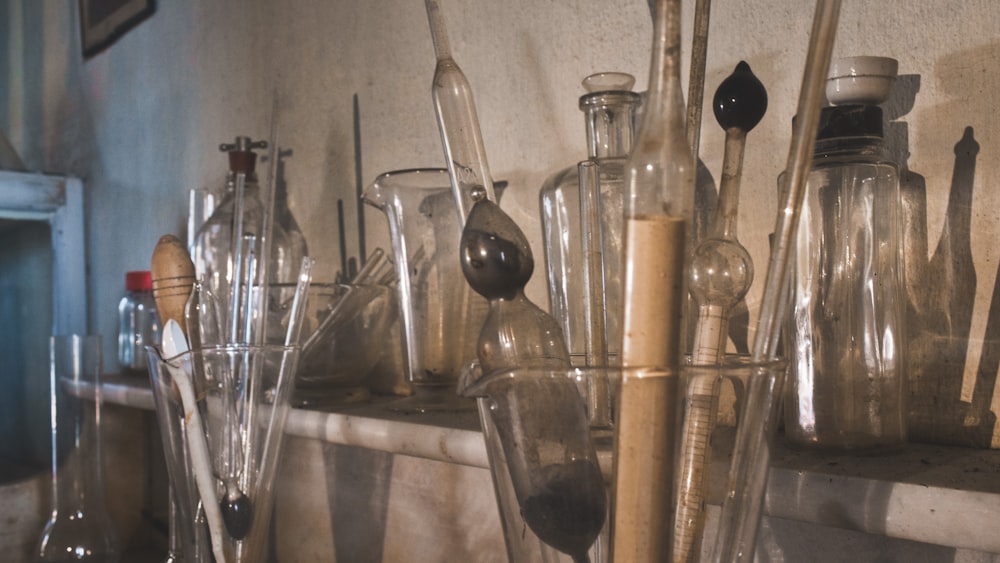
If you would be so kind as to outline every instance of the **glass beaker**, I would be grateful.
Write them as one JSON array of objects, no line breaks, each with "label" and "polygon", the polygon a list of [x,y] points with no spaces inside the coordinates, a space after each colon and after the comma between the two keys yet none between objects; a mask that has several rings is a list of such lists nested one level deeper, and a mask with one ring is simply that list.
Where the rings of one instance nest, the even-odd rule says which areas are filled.
[{"label": "glass beaker", "polygon": [[50,339],[50,376],[52,471],[52,512],[40,539],[35,555],[35,561],[52,562],[74,561],[117,562],[119,557],[116,535],[105,506],[101,428],[101,399],[100,380],[102,365],[100,335],[57,335]]},{"label": "glass beaker", "polygon": [[606,481],[592,437],[587,413],[586,390],[590,377],[608,377],[605,370],[557,369],[529,369],[499,370],[483,376],[477,364],[472,364],[463,374],[459,387],[463,395],[477,398],[509,560],[513,563],[534,562],[605,561],[607,553],[598,538],[606,531],[608,502]]},{"label": "glass beaker", "polygon": [[[477,357],[477,341],[488,312],[488,302],[470,288],[462,272],[459,249],[462,231],[447,169],[408,169],[381,174],[364,192],[363,201],[385,212],[391,237],[394,264],[397,272],[400,311],[403,319],[405,354],[408,377],[415,393],[413,397],[394,402],[392,408],[405,411],[468,410],[475,408],[473,402],[456,397],[455,386],[462,369]],[[499,197],[501,185],[498,181],[495,185]]]},{"label": "glass beaker", "polygon": [[190,351],[173,358],[162,359],[154,348],[147,348],[153,393],[178,517],[174,521],[181,530],[171,530],[171,538],[179,538],[184,561],[206,562],[223,559],[232,562],[254,562],[267,560],[266,544],[273,501],[273,487],[299,354],[299,348],[274,346],[255,347],[229,346]]}]

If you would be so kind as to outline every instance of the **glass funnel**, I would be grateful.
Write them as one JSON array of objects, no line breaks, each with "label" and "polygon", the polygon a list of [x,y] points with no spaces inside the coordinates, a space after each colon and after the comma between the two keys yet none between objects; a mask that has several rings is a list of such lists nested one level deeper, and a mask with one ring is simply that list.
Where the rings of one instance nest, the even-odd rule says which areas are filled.
[{"label": "glass funnel", "polygon": [[163,360],[154,348],[147,348],[153,393],[178,517],[173,520],[182,528],[170,534],[180,539],[184,561],[208,563],[212,561],[245,562],[265,561],[270,518],[273,502],[273,487],[299,354],[299,348],[271,346],[261,347],[232,346],[196,350]]},{"label": "glass funnel", "polygon": [[384,212],[388,223],[397,275],[400,311],[403,319],[405,355],[409,380],[416,396],[393,403],[393,408],[413,411],[462,409],[469,410],[475,407],[470,401],[458,400],[455,385],[463,367],[476,358],[476,343],[488,311],[487,301],[472,290],[463,277],[459,255],[459,247],[462,231],[448,173],[446,169],[409,169],[381,174],[364,192],[364,201]]}]

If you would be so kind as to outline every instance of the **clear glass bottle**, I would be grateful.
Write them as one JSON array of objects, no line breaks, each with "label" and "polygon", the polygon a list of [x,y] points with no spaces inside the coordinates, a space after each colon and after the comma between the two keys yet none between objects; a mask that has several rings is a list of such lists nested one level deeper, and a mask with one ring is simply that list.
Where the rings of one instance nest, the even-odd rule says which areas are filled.
[{"label": "clear glass bottle", "polygon": [[[234,268],[232,261],[232,238],[235,207],[237,202],[236,179],[238,173],[245,173],[245,185],[243,220],[244,234],[260,238],[264,228],[265,205],[255,170],[257,155],[253,150],[267,147],[267,143],[240,136],[231,144],[222,144],[219,149],[228,154],[229,166],[223,198],[211,216],[199,229],[194,242],[192,256],[197,276],[217,298],[228,305]],[[269,284],[289,289],[289,295],[293,292],[303,257],[308,255],[307,244],[284,201],[276,201],[274,219],[270,233]],[[269,338],[283,339],[284,329],[274,326],[279,315],[269,315]],[[271,293],[272,309],[279,309],[285,290]],[[228,308],[223,315],[223,322],[228,324]],[[285,197],[283,190],[278,196]]]},{"label": "clear glass bottle", "polygon": [[145,347],[159,344],[159,321],[152,292],[151,271],[131,271],[126,273],[126,292],[119,304],[118,311],[118,364],[123,373],[145,374],[148,368]]},{"label": "clear glass bottle", "polygon": [[[599,211],[603,261],[605,310],[612,312],[606,315],[605,324],[609,364],[616,364],[621,341],[619,312],[621,308],[621,258],[623,209],[625,189],[625,162],[632,146],[636,113],[641,97],[630,89],[635,80],[630,74],[610,72],[591,75],[582,80],[587,93],[579,98],[579,106],[585,116],[589,158],[598,163],[600,190]],[[543,185],[540,194],[540,205],[550,310],[552,316],[561,324],[574,366],[584,366],[586,320],[580,309],[586,301],[587,289],[583,281],[584,257],[582,239],[579,174],[577,164],[553,174]]]},{"label": "clear glass bottle", "polygon": [[794,445],[823,449],[876,452],[900,447],[906,439],[904,396],[905,336],[903,330],[905,296],[900,239],[900,196],[896,164],[891,161],[882,142],[882,109],[868,105],[846,105],[823,109],[793,257],[792,302],[788,347],[791,369],[785,397],[785,426],[787,439]]}]

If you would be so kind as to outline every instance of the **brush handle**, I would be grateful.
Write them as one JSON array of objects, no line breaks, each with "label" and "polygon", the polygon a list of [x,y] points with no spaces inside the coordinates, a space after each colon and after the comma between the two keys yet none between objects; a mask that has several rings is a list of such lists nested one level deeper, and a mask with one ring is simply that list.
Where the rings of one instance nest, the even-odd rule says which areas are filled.
[{"label": "brush handle", "polygon": [[185,309],[195,278],[194,265],[184,244],[174,235],[164,235],[159,240],[152,255],[151,264],[151,273],[153,293],[160,321],[165,324],[169,320],[175,320],[187,334],[185,319]]}]

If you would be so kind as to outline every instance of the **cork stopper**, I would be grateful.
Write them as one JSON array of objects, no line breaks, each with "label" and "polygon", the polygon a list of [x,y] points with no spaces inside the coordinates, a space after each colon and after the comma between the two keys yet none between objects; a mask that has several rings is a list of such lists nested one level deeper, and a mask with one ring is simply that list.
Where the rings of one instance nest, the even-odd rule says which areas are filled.
[{"label": "cork stopper", "polygon": [[236,136],[234,143],[226,143],[220,144],[220,151],[228,153],[230,171],[234,173],[244,172],[249,178],[254,174],[257,156],[253,149],[262,149],[267,147],[267,141],[253,141],[250,137],[242,136]]},{"label": "cork stopper", "polygon": [[152,255],[151,266],[152,290],[161,322],[165,324],[168,320],[173,319],[186,331],[184,315],[185,307],[195,279],[194,265],[186,248],[178,238],[172,235],[164,235],[159,240]]}]

